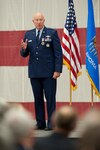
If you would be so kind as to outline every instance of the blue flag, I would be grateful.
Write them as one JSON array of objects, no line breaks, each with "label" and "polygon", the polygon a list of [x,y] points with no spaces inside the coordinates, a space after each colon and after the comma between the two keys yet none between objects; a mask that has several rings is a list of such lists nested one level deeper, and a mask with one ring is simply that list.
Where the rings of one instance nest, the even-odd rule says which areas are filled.
[{"label": "blue flag", "polygon": [[87,33],[86,48],[86,67],[89,77],[91,84],[92,85],[95,92],[99,97],[100,95],[99,87],[100,89],[99,84],[99,73],[98,60],[98,56],[96,48],[96,31],[95,27],[94,14],[93,5],[92,0],[88,0],[88,18],[87,29]]}]

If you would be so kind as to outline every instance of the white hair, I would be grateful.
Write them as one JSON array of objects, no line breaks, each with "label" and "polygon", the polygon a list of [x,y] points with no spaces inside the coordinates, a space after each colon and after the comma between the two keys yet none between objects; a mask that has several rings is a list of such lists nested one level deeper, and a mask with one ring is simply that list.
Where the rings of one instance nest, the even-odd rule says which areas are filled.
[{"label": "white hair", "polygon": [[7,123],[11,128],[14,134],[16,139],[22,138],[23,137],[27,137],[30,133],[30,131],[33,127],[33,119],[31,113],[30,113],[27,111],[22,107],[13,107],[6,113],[5,118],[6,125]]},{"label": "white hair", "polygon": [[0,149],[3,150],[9,150],[13,149],[14,144],[14,140],[12,131],[11,130],[7,125],[2,122],[0,125]]},{"label": "white hair", "polygon": [[9,108],[9,104],[7,103],[5,99],[0,97],[0,121],[3,119],[4,115]]}]

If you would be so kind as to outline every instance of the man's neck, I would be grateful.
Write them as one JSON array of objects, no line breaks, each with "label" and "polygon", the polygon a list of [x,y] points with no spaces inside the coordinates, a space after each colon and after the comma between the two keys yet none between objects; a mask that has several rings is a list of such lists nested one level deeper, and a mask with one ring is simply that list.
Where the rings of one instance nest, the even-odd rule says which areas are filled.
[{"label": "man's neck", "polygon": [[40,31],[44,29],[44,25],[42,28],[37,28],[35,29]]}]

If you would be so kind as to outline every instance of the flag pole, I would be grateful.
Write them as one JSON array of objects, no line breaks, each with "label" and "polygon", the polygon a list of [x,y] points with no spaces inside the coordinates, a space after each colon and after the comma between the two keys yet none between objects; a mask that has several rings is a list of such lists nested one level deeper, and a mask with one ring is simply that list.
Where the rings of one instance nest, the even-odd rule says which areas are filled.
[{"label": "flag pole", "polygon": [[70,104],[68,105],[72,106],[72,95],[71,82],[71,70],[69,70],[70,78]]},{"label": "flag pole", "polygon": [[93,96],[93,86],[91,84],[91,107],[93,107],[93,101],[94,103]]}]

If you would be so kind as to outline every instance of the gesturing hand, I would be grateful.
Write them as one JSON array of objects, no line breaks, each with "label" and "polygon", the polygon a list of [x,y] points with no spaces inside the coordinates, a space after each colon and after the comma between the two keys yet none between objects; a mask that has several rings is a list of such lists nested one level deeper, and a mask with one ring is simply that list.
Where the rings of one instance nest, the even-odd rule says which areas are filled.
[{"label": "gesturing hand", "polygon": [[25,50],[27,47],[28,39],[26,39],[25,42],[22,40],[21,41],[21,48]]}]

